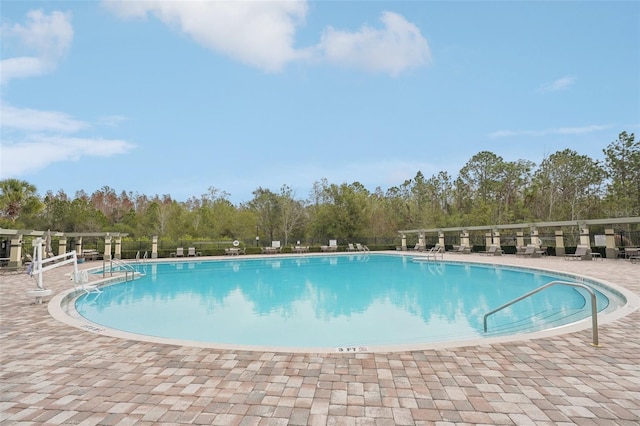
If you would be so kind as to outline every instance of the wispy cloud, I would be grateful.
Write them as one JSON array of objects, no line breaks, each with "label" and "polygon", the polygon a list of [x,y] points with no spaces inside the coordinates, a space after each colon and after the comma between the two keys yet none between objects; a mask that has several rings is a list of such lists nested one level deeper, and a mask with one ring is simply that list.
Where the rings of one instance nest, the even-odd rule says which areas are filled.
[{"label": "wispy cloud", "polygon": [[76,161],[86,157],[107,157],[128,152],[135,147],[131,144],[122,140],[115,140],[83,138],[60,136],[34,135],[29,135],[29,140],[22,142],[14,143],[10,141],[3,141],[0,162],[1,170],[0,177],[4,179],[10,177],[20,176],[38,171],[54,163],[65,161]]},{"label": "wispy cloud", "polygon": [[99,117],[96,124],[109,127],[117,127],[124,122],[128,121],[128,117],[121,115],[109,115],[105,116]]},{"label": "wispy cloud", "polygon": [[304,23],[309,8],[307,0],[276,1],[226,2],[199,0],[185,2],[169,1],[150,1],[140,2],[103,0],[103,4],[116,15],[125,18],[144,18],[152,16],[169,26],[189,35],[193,40],[211,50],[228,56],[236,60],[269,72],[279,72],[289,63],[300,61],[327,63],[396,75],[406,70],[428,64],[431,58],[429,45],[417,26],[398,14],[390,12],[383,12],[380,19],[383,25],[381,29],[365,26],[354,32],[327,27],[317,45],[300,48],[295,48],[297,28]]},{"label": "wispy cloud", "polygon": [[18,108],[2,103],[0,106],[0,113],[2,117],[2,127],[7,128],[39,132],[46,131],[65,132],[63,133],[76,132],[89,126],[87,123],[74,119],[67,114],[55,111],[44,111],[27,108]]},{"label": "wispy cloud", "polygon": [[550,83],[546,83],[542,85],[538,88],[538,91],[544,93],[549,92],[553,92],[565,90],[574,84],[576,80],[574,76],[565,76]]},{"label": "wispy cloud", "polygon": [[490,133],[488,137],[492,139],[508,137],[528,136],[539,137],[551,135],[571,135],[582,134],[601,131],[609,129],[613,127],[612,125],[588,125],[590,126],[576,127],[565,127],[542,130],[537,131],[533,130],[501,130]]},{"label": "wispy cloud", "polygon": [[16,40],[19,50],[30,53],[30,55],[7,58],[2,60],[0,64],[2,70],[1,81],[4,85],[12,79],[31,77],[47,73],[54,70],[59,60],[64,57],[71,45],[73,38],[73,29],[71,25],[71,14],[58,11],[55,11],[48,15],[41,10],[32,10],[27,13],[27,21],[25,25],[17,24],[3,24],[0,30],[3,40]]},{"label": "wispy cloud", "polygon": [[[2,118],[3,138],[0,148],[0,179],[16,177],[38,171],[56,162],[77,160],[88,157],[106,157],[127,152],[134,148],[133,144],[122,140],[93,137],[75,137],[70,135],[93,128],[91,124],[60,111],[44,110],[14,106],[0,100],[0,114]],[[32,77],[54,71],[58,61],[69,51],[73,38],[73,31],[70,14],[57,11],[47,14],[40,10],[32,10],[27,13],[25,25],[4,23],[1,28],[4,52],[27,51],[32,56],[19,56],[6,58],[1,61],[2,83],[7,85],[12,79]],[[109,121],[113,123],[123,118],[114,115]]]}]

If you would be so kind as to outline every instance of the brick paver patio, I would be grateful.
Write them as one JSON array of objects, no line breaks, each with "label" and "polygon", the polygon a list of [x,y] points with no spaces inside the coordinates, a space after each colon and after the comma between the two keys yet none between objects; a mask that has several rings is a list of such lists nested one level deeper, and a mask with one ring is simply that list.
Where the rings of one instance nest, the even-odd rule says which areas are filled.
[{"label": "brick paver patio", "polygon": [[[640,425],[640,310],[600,326],[600,347],[591,346],[591,329],[567,334],[515,342],[388,353],[299,353],[242,351],[184,347],[122,339],[90,333],[59,322],[51,317],[45,304],[33,304],[24,292],[35,287],[33,279],[24,274],[1,275],[0,421],[3,425],[24,424],[137,425],[168,424],[248,425],[419,425],[426,424],[565,425]],[[542,267],[585,275],[609,281],[640,295],[640,265],[621,260],[587,261],[565,261],[556,258],[530,259],[468,255],[464,260]],[[45,285],[56,293],[70,288],[67,267],[45,273]]]}]

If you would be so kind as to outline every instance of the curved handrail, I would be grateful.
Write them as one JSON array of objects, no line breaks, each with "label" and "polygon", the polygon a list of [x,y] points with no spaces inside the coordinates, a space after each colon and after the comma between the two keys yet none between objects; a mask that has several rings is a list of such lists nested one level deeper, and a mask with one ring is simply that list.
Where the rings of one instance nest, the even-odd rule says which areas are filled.
[{"label": "curved handrail", "polygon": [[[136,272],[132,265],[128,263],[118,259],[113,258],[108,261],[109,263],[109,271],[111,276],[113,276],[113,264],[119,265],[123,268],[125,275],[125,281],[129,281],[129,272],[131,272],[133,280]],[[103,277],[107,276],[106,275],[107,269],[106,264],[107,260],[103,260]]]},{"label": "curved handrail", "polygon": [[587,291],[591,297],[591,306],[593,346],[599,346],[598,341],[597,307],[596,300],[596,295],[593,289],[588,286],[583,284],[563,281],[552,281],[509,302],[485,314],[483,319],[484,327],[484,332],[487,332],[487,317],[505,308],[547,288],[556,285],[564,285],[581,288]]}]

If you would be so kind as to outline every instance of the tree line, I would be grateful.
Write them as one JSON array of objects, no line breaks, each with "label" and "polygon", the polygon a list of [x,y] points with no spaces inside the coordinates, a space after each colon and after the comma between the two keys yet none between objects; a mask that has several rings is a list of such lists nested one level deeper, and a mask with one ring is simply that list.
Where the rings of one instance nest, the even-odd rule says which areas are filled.
[{"label": "tree line", "polygon": [[10,179],[0,181],[0,224],[3,228],[51,230],[69,232],[122,232],[134,238],[156,235],[168,239],[198,239],[215,240],[235,239],[250,241],[257,237],[264,243],[279,239],[286,245],[296,241],[326,244],[326,240],[382,242],[397,240],[397,230],[550,221],[570,221],[583,219],[640,216],[640,144],[632,133],[623,132],[604,149],[602,159],[594,159],[570,149],[555,152],[536,164],[528,160],[506,161],[494,152],[482,151],[471,157],[455,177],[444,170],[427,178],[420,170],[414,177],[384,191],[380,188],[370,191],[358,182],[335,184],[323,179],[316,182],[306,198],[299,198],[287,184],[276,190],[259,187],[252,193],[253,199],[236,205],[228,200],[229,194],[212,186],[206,193],[179,203],[169,195],[148,195],[124,191],[118,192],[107,185],[91,194],[79,190],[73,197],[60,190],[39,195],[36,187],[26,181]]}]

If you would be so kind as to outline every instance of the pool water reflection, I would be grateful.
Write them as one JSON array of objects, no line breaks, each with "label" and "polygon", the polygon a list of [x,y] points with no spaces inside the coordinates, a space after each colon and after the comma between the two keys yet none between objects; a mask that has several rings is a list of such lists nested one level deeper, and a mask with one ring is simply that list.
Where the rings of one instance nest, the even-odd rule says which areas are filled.
[{"label": "pool water reflection", "polygon": [[[414,262],[407,256],[369,254],[288,257],[149,264],[143,266],[146,275],[139,280],[105,287],[100,295],[83,295],[76,300],[76,309],[82,316],[95,323],[133,333],[175,339],[255,346],[328,347],[395,345],[468,339],[533,331],[565,324],[589,317],[588,297],[579,289],[561,286],[553,287],[491,316],[489,333],[483,333],[483,315],[494,308],[559,277],[507,268],[444,262]],[[610,300],[598,291],[598,310],[606,309]]]}]

